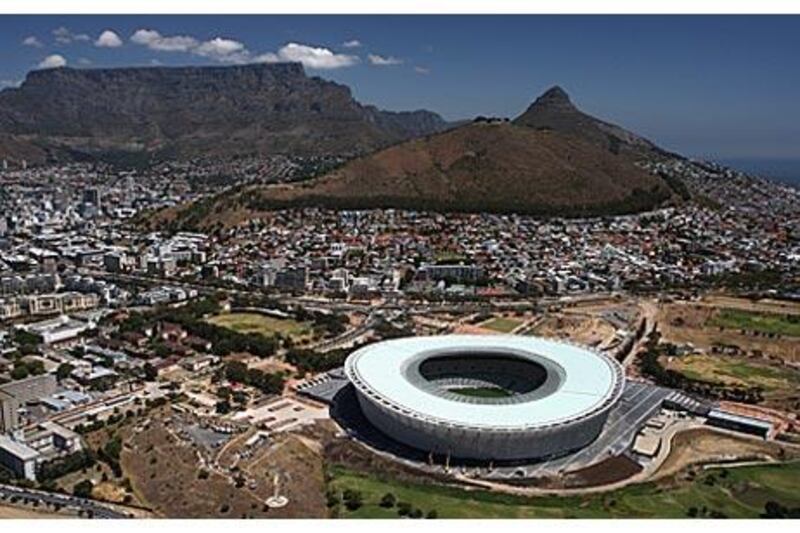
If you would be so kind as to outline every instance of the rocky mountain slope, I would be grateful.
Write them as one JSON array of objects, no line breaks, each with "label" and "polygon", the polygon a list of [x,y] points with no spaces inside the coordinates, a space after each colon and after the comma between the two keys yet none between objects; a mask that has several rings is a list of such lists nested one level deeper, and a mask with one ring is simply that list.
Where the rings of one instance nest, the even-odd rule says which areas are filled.
[{"label": "rocky mountain slope", "polygon": [[540,130],[550,130],[572,135],[611,152],[645,159],[672,158],[677,156],[662,149],[646,139],[625,129],[582,112],[572,103],[569,96],[561,87],[555,86],[541,95],[518,117],[514,120],[515,124]]},{"label": "rocky mountain slope", "polygon": [[0,150],[3,156],[49,154],[53,156],[81,155],[100,156],[122,152],[156,154],[161,157],[221,156],[258,153],[289,153],[296,155],[360,154],[417,136],[443,130],[447,125],[441,117],[428,111],[388,112],[357,103],[347,86],[307,75],[297,62],[220,67],[81,69],[62,68],[32,71],[20,87],[0,91]]},{"label": "rocky mountain slope", "polygon": [[341,167],[317,179],[296,184],[257,187],[229,193],[179,211],[176,220],[179,225],[209,227],[218,223],[231,224],[274,208],[315,206],[352,209],[391,207],[440,211],[520,213],[536,215],[581,216],[629,213],[650,209],[670,201],[678,201],[677,185],[643,168],[643,163],[668,153],[622,128],[602,129],[605,123],[577,111],[560,88],[546,93],[518,119],[513,122],[485,119],[443,132],[408,141],[350,161]]}]

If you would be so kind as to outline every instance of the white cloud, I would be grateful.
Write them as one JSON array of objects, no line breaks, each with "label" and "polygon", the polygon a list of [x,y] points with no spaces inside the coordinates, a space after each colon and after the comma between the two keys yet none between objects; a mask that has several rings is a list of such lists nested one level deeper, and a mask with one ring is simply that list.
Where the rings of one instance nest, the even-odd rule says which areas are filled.
[{"label": "white cloud", "polygon": [[78,34],[73,33],[67,28],[63,26],[55,29],[52,32],[56,42],[60,44],[69,44],[75,41],[90,41],[91,39],[88,35],[84,33]]},{"label": "white cloud", "polygon": [[414,69],[415,73],[426,75],[430,73],[430,69],[423,67],[419,66],[415,66]]},{"label": "white cloud", "polygon": [[194,54],[224,62],[239,63],[246,62],[249,57],[249,52],[243,43],[234,40],[217,37],[213,39],[202,43],[192,50]]},{"label": "white cloud", "polygon": [[58,54],[52,54],[43,59],[38,65],[38,69],[43,69],[58,68],[63,67],[67,65],[67,61],[62,55]]},{"label": "white cloud", "polygon": [[82,66],[88,66],[92,64],[92,62],[90,59],[83,57],[82,57],[78,59],[77,63]]},{"label": "white cloud", "polygon": [[277,51],[255,55],[241,42],[233,39],[218,37],[202,42],[194,37],[186,35],[164,36],[155,30],[142,28],[136,31],[130,36],[130,41],[156,51],[165,51],[189,53],[219,62],[239,64],[258,62],[274,63],[279,62],[299,62],[309,69],[334,69],[356,65],[360,60],[358,56],[336,53],[327,48],[295,43],[288,43]]},{"label": "white cloud", "polygon": [[356,39],[351,39],[353,40],[344,41],[346,42],[342,43],[342,47],[347,48],[357,48],[362,46],[362,42]]},{"label": "white cloud", "polygon": [[133,43],[146,46],[150,49],[157,51],[180,52],[187,52],[198,46],[198,40],[192,37],[179,35],[173,36],[163,36],[158,31],[147,29],[139,29],[129,38]]},{"label": "white cloud", "polygon": [[28,46],[39,48],[43,47],[43,43],[36,37],[34,36],[27,36],[22,42],[23,45]]},{"label": "white cloud", "polygon": [[301,62],[305,67],[313,69],[334,69],[352,66],[359,62],[358,56],[335,53],[329,49],[321,47],[314,47],[297,43],[289,43],[279,49],[277,53],[271,53],[263,54],[253,59],[257,62],[266,62],[270,63],[279,62]]},{"label": "white cloud", "polygon": [[402,64],[404,61],[401,59],[390,56],[386,57],[375,54],[369,54],[368,57],[370,64],[377,66],[389,66]]},{"label": "white cloud", "polygon": [[0,80],[0,89],[9,88],[15,88],[20,86],[22,82],[21,80],[14,80],[2,79],[4,80]]},{"label": "white cloud", "polygon": [[100,35],[95,42],[94,45],[98,47],[113,48],[121,47],[123,43],[118,34],[111,30],[104,30]]}]

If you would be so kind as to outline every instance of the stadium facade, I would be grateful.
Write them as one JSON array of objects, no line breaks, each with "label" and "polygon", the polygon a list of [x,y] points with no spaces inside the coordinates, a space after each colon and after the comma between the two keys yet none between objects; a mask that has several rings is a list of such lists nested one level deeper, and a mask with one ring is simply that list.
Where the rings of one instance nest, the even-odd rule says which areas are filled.
[{"label": "stadium facade", "polygon": [[346,361],[345,372],[355,388],[362,413],[375,427],[390,438],[417,449],[456,458],[499,461],[540,460],[564,455],[590,444],[601,432],[609,412],[620,398],[624,385],[623,369],[617,362],[597,352],[571,344],[529,336],[497,335],[447,335],[441,336],[404,338],[376,343],[357,350]]}]

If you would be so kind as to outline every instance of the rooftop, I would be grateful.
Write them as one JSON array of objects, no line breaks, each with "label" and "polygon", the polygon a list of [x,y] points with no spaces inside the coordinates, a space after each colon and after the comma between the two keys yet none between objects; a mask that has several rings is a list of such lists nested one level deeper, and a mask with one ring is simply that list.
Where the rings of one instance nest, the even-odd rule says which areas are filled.
[{"label": "rooftop", "polygon": [[[444,423],[475,427],[516,429],[547,426],[566,422],[597,412],[616,400],[622,389],[624,379],[618,364],[602,355],[578,346],[530,336],[498,335],[446,335],[440,336],[402,338],[370,345],[354,352],[348,359],[345,367],[350,380],[362,391],[388,406],[412,416],[437,419]],[[478,355],[490,352],[512,354],[517,357],[525,357],[534,362],[546,362],[545,367],[550,374],[556,368],[560,378],[542,386],[550,388],[543,394],[524,395],[524,401],[485,403],[478,403],[456,400],[451,396],[428,390],[409,374],[408,368],[421,358],[457,352],[461,355],[472,353]]]}]

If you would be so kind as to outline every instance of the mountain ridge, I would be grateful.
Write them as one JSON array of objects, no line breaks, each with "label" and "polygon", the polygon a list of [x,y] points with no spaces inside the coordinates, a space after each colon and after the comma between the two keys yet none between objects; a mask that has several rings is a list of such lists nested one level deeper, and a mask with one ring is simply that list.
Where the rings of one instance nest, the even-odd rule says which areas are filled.
[{"label": "mountain ridge", "polygon": [[[666,157],[670,153],[618,126],[606,131],[604,122],[578,110],[563,89],[554,88],[540,97],[515,121],[479,117],[469,124],[403,142],[352,160],[325,175],[302,183],[260,186],[222,195],[217,198],[169,214],[161,220],[178,226],[208,228],[220,223],[232,224],[274,209],[304,207],[348,209],[396,208],[450,212],[487,212],[570,217],[612,215],[634,213],[682,200],[680,185],[644,169],[644,163]],[[615,142],[608,140],[613,131]]]},{"label": "mountain ridge", "polygon": [[404,111],[386,111],[357,102],[348,86],[317,77],[309,77],[299,62],[229,66],[175,67],[135,67],[104,69],[57,68],[31,71],[19,88],[6,89],[0,92],[0,135],[53,152],[99,154],[109,151],[143,152],[177,158],[193,157],[199,154],[214,156],[236,155],[244,153],[311,155],[352,155],[369,152],[416,136],[443,130],[448,124],[437,114],[426,110]]},{"label": "mountain ridge", "polygon": [[541,130],[554,130],[575,135],[614,153],[626,153],[635,157],[650,159],[671,158],[681,158],[681,156],[659,147],[651,141],[617,125],[595,117],[580,110],[575,106],[568,94],[561,86],[555,84],[532,102],[525,111],[513,120],[514,124]]}]

